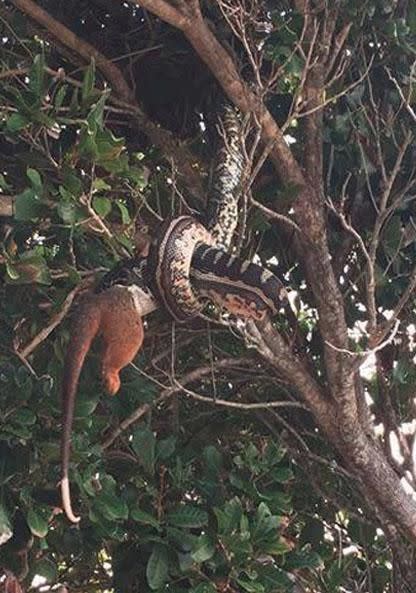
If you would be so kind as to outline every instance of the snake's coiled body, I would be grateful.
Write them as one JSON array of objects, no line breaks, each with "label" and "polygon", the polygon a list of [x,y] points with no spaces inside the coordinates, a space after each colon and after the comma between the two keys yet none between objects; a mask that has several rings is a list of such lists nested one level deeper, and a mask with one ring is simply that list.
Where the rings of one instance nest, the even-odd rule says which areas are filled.
[{"label": "snake's coiled body", "polygon": [[148,276],[156,294],[170,314],[178,321],[183,321],[193,316],[202,308],[203,304],[190,279],[190,272],[193,255],[198,244],[213,244],[214,240],[209,231],[195,219],[189,216],[182,216],[164,223],[157,240],[153,243],[149,253],[148,262]]},{"label": "snake's coiled body", "polygon": [[200,244],[196,247],[193,257],[190,278],[191,282],[198,291],[199,295],[207,298],[236,316],[261,320],[268,314],[276,314],[287,301],[287,293],[283,284],[273,273],[259,265],[241,259],[215,247]]},{"label": "snake's coiled body", "polygon": [[183,216],[170,220],[162,226],[150,250],[147,271],[150,284],[159,300],[176,320],[184,321],[198,313],[207,298],[237,316],[260,319],[268,313],[275,314],[286,299],[286,292],[282,284],[271,272],[253,263],[244,261],[229,253],[233,237],[238,221],[238,197],[241,191],[244,168],[243,149],[239,117],[234,110],[226,107],[223,119],[223,145],[217,158],[216,175],[208,204],[205,226],[191,216]]},{"label": "snake's coiled body", "polygon": [[97,294],[78,315],[78,324],[73,333],[67,355],[63,386],[63,431],[61,452],[62,468],[61,488],[63,504],[67,517],[75,523],[80,519],[72,511],[69,483],[70,436],[74,412],[75,396],[82,365],[94,337],[100,332],[106,343],[106,351],[103,361],[104,376],[107,380],[107,390],[114,395],[120,386],[119,371],[133,359],[143,340],[143,317],[162,304],[177,321],[184,321],[199,313],[207,299],[236,316],[261,320],[266,314],[275,314],[286,300],[286,291],[279,279],[261,266],[241,259],[230,253],[233,236],[238,222],[238,201],[244,169],[243,149],[240,134],[240,123],[234,111],[227,109],[224,118],[224,145],[219,155],[214,186],[208,204],[205,225],[191,216],[182,216],[168,221],[160,227],[147,257],[138,257],[120,262],[101,281],[96,289]]},{"label": "snake's coiled body", "polygon": [[238,197],[241,192],[244,164],[240,119],[234,110],[226,107],[223,118],[223,144],[217,159],[215,179],[208,203],[205,225],[189,215],[167,220],[160,228],[150,248],[148,258],[133,258],[117,265],[115,269],[105,276],[100,285],[100,291],[115,284],[132,286],[137,285],[144,291],[149,289],[175,320],[183,322],[199,313],[207,299],[237,316],[261,320],[267,313],[275,314],[287,299],[286,291],[280,280],[269,271],[258,265],[241,259],[229,253],[233,237],[238,221]]}]

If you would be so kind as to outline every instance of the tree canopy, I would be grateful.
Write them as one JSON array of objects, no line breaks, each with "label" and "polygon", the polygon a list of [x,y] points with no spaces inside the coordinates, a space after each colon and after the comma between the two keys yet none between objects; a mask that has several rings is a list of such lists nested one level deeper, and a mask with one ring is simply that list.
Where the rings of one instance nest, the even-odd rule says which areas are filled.
[{"label": "tree canopy", "polygon": [[[416,209],[416,0],[210,0],[144,0],[120,2],[104,0],[1,0],[0,97],[1,334],[0,369],[0,585],[5,593],[56,591],[63,593],[160,591],[202,593],[345,592],[396,593],[416,591],[415,349]],[[271,269],[289,289],[292,304],[271,320],[241,324],[220,315],[213,307],[186,325],[174,324],[162,308],[146,318],[145,347],[122,376],[122,389],[114,399],[103,396],[96,348],[87,360],[80,383],[73,434],[71,476],[75,503],[83,520],[72,526],[61,512],[58,488],[62,369],[71,315],[76,315],[76,302],[120,259],[138,253],[168,215],[204,213],[221,136],[217,119],[225,102],[237,107],[243,120],[246,170],[234,251]]]}]

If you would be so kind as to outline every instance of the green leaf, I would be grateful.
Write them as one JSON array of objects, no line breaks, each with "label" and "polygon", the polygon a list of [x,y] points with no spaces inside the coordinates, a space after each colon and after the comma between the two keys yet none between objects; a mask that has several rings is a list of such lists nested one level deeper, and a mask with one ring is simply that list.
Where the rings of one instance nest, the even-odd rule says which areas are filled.
[{"label": "green leaf", "polygon": [[154,516],[149,513],[138,508],[132,509],[130,514],[131,518],[139,523],[146,524],[159,529],[160,524],[158,520]]},{"label": "green leaf", "polygon": [[321,559],[317,553],[306,550],[302,550],[298,551],[293,551],[286,555],[285,562],[285,566],[288,570],[308,568],[318,568],[322,563]]},{"label": "green leaf", "polygon": [[76,86],[72,89],[72,93],[69,107],[68,116],[71,117],[79,115],[79,107],[80,109],[79,100],[79,90]]},{"label": "green leaf", "polygon": [[80,418],[86,418],[90,417],[95,410],[98,404],[99,400],[98,396],[96,394],[95,396],[81,399],[78,399],[75,406],[75,412],[74,410],[75,417]]},{"label": "green leaf", "polygon": [[148,174],[145,175],[145,171],[143,168],[133,167],[132,166],[122,175],[126,177],[134,183],[137,189],[142,190],[147,187],[148,183]]},{"label": "green leaf", "polygon": [[149,558],[146,569],[146,576],[149,587],[153,590],[161,589],[168,581],[168,570],[169,566],[168,561],[168,556],[166,548],[160,544],[156,544]]},{"label": "green leaf", "polygon": [[[290,495],[284,492],[276,491],[267,496],[268,505],[273,509],[273,513],[279,511],[279,512],[288,513],[292,510],[291,499]],[[264,495],[263,498],[267,498]]]},{"label": "green leaf", "polygon": [[293,472],[290,468],[284,467],[278,467],[280,468],[275,468],[270,474],[274,481],[278,482],[279,483],[286,483],[294,478],[294,476]]},{"label": "green leaf", "polygon": [[19,132],[30,124],[30,120],[22,114],[18,113],[13,113],[8,119],[6,123],[6,127],[9,132],[14,133]]},{"label": "green leaf", "polygon": [[273,540],[267,543],[268,542],[261,544],[262,551],[273,556],[279,556],[287,554],[291,550],[286,543],[276,535],[273,542]]},{"label": "green leaf", "polygon": [[[70,196],[80,197],[83,192],[83,187],[82,182],[80,179],[73,171],[66,169],[64,175],[63,185],[66,191],[69,192]],[[65,197],[62,193],[63,197]]]},{"label": "green leaf", "polygon": [[104,179],[100,178],[96,178],[93,182],[93,189],[97,191],[110,190],[111,190],[111,185],[108,184]]},{"label": "green leaf", "polygon": [[15,216],[16,220],[20,220],[25,221],[36,219],[40,216],[42,210],[42,206],[41,201],[38,195],[31,189],[26,189],[21,193],[16,196],[15,203]]},{"label": "green leaf", "polygon": [[17,424],[29,426],[35,424],[37,418],[35,413],[31,409],[27,408],[20,408],[12,415],[12,421]]},{"label": "green leaf", "polygon": [[97,159],[98,153],[96,142],[96,130],[91,128],[87,126],[83,126],[81,129],[79,139],[78,150],[80,155],[92,159]]},{"label": "green leaf", "polygon": [[262,536],[267,533],[271,531],[276,531],[279,526],[281,522],[280,517],[272,514],[268,506],[263,502],[261,502],[258,507],[257,511],[256,516],[255,528],[253,532],[253,536]]},{"label": "green leaf", "polygon": [[226,503],[222,508],[215,508],[214,512],[217,518],[219,532],[224,533],[228,533],[235,529],[239,527],[242,514],[243,514],[240,498],[236,497]]},{"label": "green leaf", "polygon": [[237,581],[237,583],[241,586],[243,590],[248,592],[249,593],[263,593],[265,589],[264,588],[264,587],[260,582],[243,578],[239,578],[235,580]]},{"label": "green leaf", "polygon": [[214,543],[210,537],[206,534],[201,534],[203,535],[199,536],[192,551],[192,559],[197,563],[201,563],[206,561],[210,559],[214,555],[216,548]]},{"label": "green leaf", "polygon": [[[103,93],[98,100],[92,107],[88,116],[87,120],[90,126],[94,126],[100,128],[103,126],[103,121],[104,109],[107,97],[108,97],[108,93]],[[106,130],[102,133],[112,135],[109,131]]]},{"label": "green leaf", "polygon": [[107,520],[114,521],[127,519],[128,515],[128,508],[126,502],[121,497],[110,493],[106,492],[104,493],[100,493],[96,498],[94,502],[94,506]]},{"label": "green leaf", "polygon": [[387,254],[391,257],[397,256],[397,250],[402,241],[401,224],[400,216],[396,215],[391,218],[385,227],[383,232],[382,239],[382,243],[385,250]]},{"label": "green leaf", "polygon": [[9,274],[11,279],[10,284],[31,284],[35,283],[49,285],[51,281],[50,275],[46,260],[40,255],[35,254],[31,251],[23,254],[18,261],[12,265],[13,275]]},{"label": "green leaf", "polygon": [[[10,189],[11,187],[7,182],[3,174],[1,172],[0,174],[0,190],[6,191]],[[1,200],[1,195],[0,198]]]},{"label": "green leaf", "polygon": [[101,218],[105,218],[111,211],[112,207],[112,203],[110,199],[105,197],[97,196],[93,198],[93,207],[95,211]]},{"label": "green leaf", "polygon": [[40,102],[44,94],[45,82],[45,62],[43,54],[39,54],[34,58],[32,67],[31,67],[29,75],[29,88],[35,96]]},{"label": "green leaf", "polygon": [[51,584],[55,582],[58,576],[58,572],[56,564],[49,558],[45,557],[33,565],[33,570],[34,574],[38,575],[44,578],[47,584]]},{"label": "green leaf", "polygon": [[157,458],[164,461],[171,457],[174,452],[176,447],[176,443],[177,439],[173,434],[165,439],[163,439],[157,442]]},{"label": "green leaf", "polygon": [[59,88],[54,98],[54,106],[57,111],[62,107],[68,89],[68,85],[64,84]]},{"label": "green leaf", "polygon": [[206,511],[194,505],[181,505],[174,511],[170,512],[167,516],[167,522],[172,525],[178,527],[196,528],[205,526],[208,522],[208,515]]},{"label": "green leaf", "polygon": [[116,204],[120,211],[123,225],[124,224],[128,224],[132,221],[131,220],[130,214],[125,204],[119,200],[118,201],[117,199]]},{"label": "green leaf", "polygon": [[111,173],[120,173],[128,168],[128,153],[121,154],[125,149],[124,138],[116,138],[110,130],[104,129],[105,130],[97,129],[96,135],[97,163]]},{"label": "green leaf", "polygon": [[17,426],[9,425],[4,428],[4,432],[15,436],[24,441],[29,440],[32,436],[32,435],[31,431],[27,428],[22,426]]},{"label": "green leaf", "polygon": [[195,587],[191,589],[190,589],[189,593],[215,593],[217,592],[217,588],[213,586],[213,585],[209,583],[204,582],[199,584]]},{"label": "green leaf", "polygon": [[[13,281],[17,281],[19,278],[19,273],[15,266],[10,261],[6,261],[6,269],[8,277]],[[6,278],[7,282],[8,278]]]},{"label": "green leaf", "polygon": [[91,61],[88,67],[85,72],[81,90],[82,102],[83,104],[87,103],[94,88],[95,82],[95,61],[93,57],[91,57]]},{"label": "green leaf", "polygon": [[42,180],[40,174],[35,169],[29,168],[28,168],[26,172],[26,174],[30,181],[32,186],[36,193],[41,194],[43,188],[42,185]]},{"label": "green leaf", "polygon": [[67,200],[61,200],[58,204],[57,208],[57,212],[60,217],[65,224],[74,224],[77,219],[77,208],[75,204],[71,201]]},{"label": "green leaf", "polygon": [[268,591],[273,592],[278,591],[285,590],[291,591],[293,587],[293,582],[286,573],[279,568],[275,566],[265,564],[256,567],[259,579],[266,587]]},{"label": "green leaf", "polygon": [[204,449],[203,453],[203,457],[209,473],[213,474],[217,474],[222,469],[223,465],[223,457],[216,447],[212,446],[209,446]]},{"label": "green leaf", "polygon": [[32,534],[40,538],[44,538],[48,532],[48,523],[45,518],[34,510],[30,509],[27,515],[27,522],[30,530]]},{"label": "green leaf", "polygon": [[133,449],[139,458],[139,462],[146,471],[150,474],[154,474],[156,440],[152,431],[146,426],[142,425],[137,428],[133,433],[132,444]]}]

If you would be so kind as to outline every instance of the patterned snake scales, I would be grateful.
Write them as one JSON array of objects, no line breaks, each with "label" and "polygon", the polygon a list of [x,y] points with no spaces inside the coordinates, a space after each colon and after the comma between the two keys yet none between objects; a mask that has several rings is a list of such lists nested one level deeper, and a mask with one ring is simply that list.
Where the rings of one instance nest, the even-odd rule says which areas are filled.
[{"label": "patterned snake scales", "polygon": [[287,293],[282,283],[273,273],[259,265],[244,260],[229,253],[234,233],[238,223],[238,201],[241,190],[244,162],[242,154],[241,125],[237,113],[227,106],[223,117],[224,143],[220,152],[215,173],[214,185],[209,199],[205,225],[190,216],[181,216],[166,221],[161,227],[150,249],[149,256],[123,260],[111,271],[105,275],[96,289],[101,291],[116,285],[130,286],[142,304],[142,316],[162,304],[176,321],[184,321],[196,315],[202,308],[207,300],[239,317],[261,319],[268,313],[275,314],[287,300]]},{"label": "patterned snake scales", "polygon": [[[168,220],[163,224],[150,248],[148,257],[137,257],[119,262],[100,282],[95,291],[113,296],[122,309],[124,301],[132,302],[131,308],[138,314],[139,320],[162,304],[175,320],[184,321],[198,314],[207,300],[239,317],[261,320],[268,314],[275,314],[288,298],[282,282],[272,273],[259,265],[240,259],[230,253],[232,240],[238,221],[238,201],[241,190],[244,162],[242,155],[240,121],[234,110],[227,108],[223,118],[224,144],[220,152],[215,174],[215,182],[209,200],[205,224],[190,216],[181,216]],[[82,335],[84,320],[80,318],[79,335],[74,338],[75,350],[66,358],[66,375],[72,379],[63,380],[63,425],[61,455],[62,467],[61,487],[63,506],[68,518],[75,523],[80,519],[72,513],[68,473],[72,422],[73,418],[76,385],[85,355],[94,336],[90,335],[87,346]],[[116,323],[120,323],[122,314],[115,305],[111,314]],[[77,349],[77,339],[81,346]]]}]

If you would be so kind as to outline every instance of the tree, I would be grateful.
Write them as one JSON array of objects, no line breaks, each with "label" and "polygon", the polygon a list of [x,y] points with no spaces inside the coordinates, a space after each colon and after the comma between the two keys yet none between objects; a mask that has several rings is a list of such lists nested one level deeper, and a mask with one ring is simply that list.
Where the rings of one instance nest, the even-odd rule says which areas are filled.
[{"label": "tree", "polygon": [[[2,34],[1,177],[3,227],[2,394],[2,563],[5,592],[39,589],[44,579],[52,586],[66,582],[69,591],[259,591],[412,591],[416,588],[414,553],[416,522],[413,409],[415,288],[415,60],[416,6],[414,0],[351,2],[236,0],[142,0],[138,2],[15,0],[0,3]],[[237,250],[270,266],[292,290],[295,311],[272,321],[247,324],[242,336],[213,318],[176,328],[162,311],[149,318],[144,352],[124,376],[122,394],[112,401],[101,399],[96,367],[89,363],[81,386],[74,437],[73,473],[85,519],[79,528],[69,527],[58,511],[59,385],[69,309],[79,293],[90,287],[94,278],[140,244],[145,230],[154,235],[161,220],[172,212],[203,211],[216,144],[216,115],[225,98],[239,109],[245,120],[247,173]]]}]

